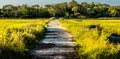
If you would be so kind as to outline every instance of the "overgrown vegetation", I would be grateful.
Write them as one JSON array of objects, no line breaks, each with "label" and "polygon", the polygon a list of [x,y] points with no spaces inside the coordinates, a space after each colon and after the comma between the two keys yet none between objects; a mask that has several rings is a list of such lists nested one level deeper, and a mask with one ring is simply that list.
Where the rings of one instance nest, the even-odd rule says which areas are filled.
[{"label": "overgrown vegetation", "polygon": [[96,19],[92,20],[92,19],[87,20],[71,19],[67,19],[65,20],[64,19],[60,20],[60,21],[64,27],[66,27],[68,31],[72,33],[73,37],[74,40],[79,47],[78,46],[79,50],[79,53],[80,59],[120,59],[119,54],[120,56],[120,44],[118,43],[111,42],[109,37],[110,37],[111,34],[115,33],[119,35],[120,33],[120,23],[119,25],[120,21],[118,20],[94,20]]},{"label": "overgrown vegetation", "polygon": [[36,20],[30,19],[18,19],[20,20],[16,19],[10,19],[4,20],[6,19],[0,19],[0,29],[1,27],[0,32],[0,59],[21,59],[25,58],[25,56],[29,50],[29,49],[34,48],[34,47],[43,37],[45,33],[45,31],[46,23],[50,20],[40,19],[34,19]]},{"label": "overgrown vegetation", "polygon": [[31,6],[25,5],[18,6],[8,5],[2,6],[4,7],[0,9],[0,18],[7,18],[5,17],[10,18],[38,18],[53,17],[58,17],[73,18],[92,18],[107,17],[120,17],[120,6],[111,6],[107,4],[95,3],[93,2],[89,3],[85,2],[79,3],[77,1],[73,0],[72,1],[68,3],[66,2],[55,4],[49,5],[45,5],[45,7],[40,7],[39,5],[35,5]]},{"label": "overgrown vegetation", "polygon": [[[55,4],[49,5],[45,5],[45,7],[41,7],[38,5],[29,6],[27,5],[16,6],[10,5],[6,5],[1,8],[0,9],[0,51],[0,59],[24,59],[29,50],[30,49],[34,48],[35,45],[41,40],[44,35],[46,28],[46,23],[50,21],[49,20],[41,19],[19,19],[22,18],[47,18],[51,17],[53,18],[49,18],[52,20],[58,17],[62,17],[64,18],[60,18],[60,21],[64,27],[66,27],[68,31],[72,33],[74,41],[75,41],[78,46],[79,50],[79,55],[81,59],[120,59],[120,41],[116,43],[115,42],[111,42],[113,38],[112,38],[113,36],[111,35],[116,35],[116,37],[120,39],[120,20],[111,20],[114,19],[120,18],[120,6],[111,6],[107,4],[95,3],[93,2],[89,3],[85,2],[79,3],[77,1],[73,0],[70,2],[66,2]],[[86,18],[99,18],[97,19],[87,19],[86,21]],[[5,18],[17,18],[15,19],[3,19]],[[65,18],[74,18],[72,19],[63,19]],[[82,18],[80,19],[73,19],[75,18]]]}]

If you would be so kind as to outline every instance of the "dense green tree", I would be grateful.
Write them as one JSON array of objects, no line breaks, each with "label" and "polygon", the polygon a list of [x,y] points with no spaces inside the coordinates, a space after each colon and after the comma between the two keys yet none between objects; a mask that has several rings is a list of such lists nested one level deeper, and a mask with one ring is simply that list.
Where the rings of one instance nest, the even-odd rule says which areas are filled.
[{"label": "dense green tree", "polygon": [[79,11],[78,13],[79,9],[79,8],[80,7],[76,6],[72,8],[72,10],[74,13],[74,15],[79,15]]},{"label": "dense green tree", "polygon": [[33,6],[24,5],[18,6],[8,5],[2,6],[4,7],[0,9],[0,18],[4,17],[7,18],[5,17],[10,18],[37,18],[52,17],[65,17],[69,18],[73,17],[80,18],[86,17],[90,18],[88,17],[92,18],[105,17],[120,17],[120,6],[111,6],[107,4],[95,3],[93,2],[89,3],[85,2],[79,3],[75,0],[71,0],[73,1],[67,3],[67,2],[60,3],[48,5],[45,5],[45,7],[41,7],[38,5],[31,5]]},{"label": "dense green tree", "polygon": [[1,8],[0,11],[0,17],[3,17],[3,13]]},{"label": "dense green tree", "polygon": [[11,5],[6,5],[4,6],[3,7],[3,17],[8,17],[13,18],[17,16],[17,11],[15,6]]},{"label": "dense green tree", "polygon": [[73,0],[70,2],[69,2],[68,6],[69,8],[73,8],[73,7],[78,5],[77,1]]},{"label": "dense green tree", "polygon": [[110,7],[109,10],[109,15],[114,17],[117,16],[118,11],[117,10],[115,7]]}]

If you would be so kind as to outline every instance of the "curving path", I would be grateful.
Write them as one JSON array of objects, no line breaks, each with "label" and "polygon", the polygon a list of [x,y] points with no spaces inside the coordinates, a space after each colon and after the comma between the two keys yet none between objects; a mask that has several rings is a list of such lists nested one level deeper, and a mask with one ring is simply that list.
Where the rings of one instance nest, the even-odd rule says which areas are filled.
[{"label": "curving path", "polygon": [[36,48],[30,51],[31,57],[32,55],[31,59],[79,59],[78,57],[78,53],[77,55],[78,52],[77,49],[75,45],[75,42],[72,41],[72,35],[66,31],[64,30],[66,29],[61,26],[59,21],[57,20],[53,20],[49,22],[48,25],[46,35],[44,39],[40,42],[38,46],[36,46]]}]

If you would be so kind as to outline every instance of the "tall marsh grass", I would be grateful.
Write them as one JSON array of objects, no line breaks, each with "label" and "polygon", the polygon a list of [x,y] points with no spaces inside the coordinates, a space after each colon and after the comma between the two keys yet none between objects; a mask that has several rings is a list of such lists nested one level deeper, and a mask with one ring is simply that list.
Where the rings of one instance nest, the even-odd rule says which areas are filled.
[{"label": "tall marsh grass", "polygon": [[[113,33],[115,33],[120,34],[120,21],[118,20],[82,20],[82,21],[75,19],[68,19],[64,20],[60,20],[60,21],[64,27],[66,27],[69,32],[71,32],[71,33],[73,36],[74,41],[75,41],[78,46],[79,50],[79,53],[80,59],[120,59],[119,54],[120,56],[120,46],[119,42],[118,44],[115,44],[110,42],[108,37]],[[97,28],[92,29],[88,28],[92,25],[101,25],[99,26],[103,28],[101,32],[103,32],[99,35],[98,29],[97,31]]]},{"label": "tall marsh grass", "polygon": [[10,19],[6,20],[2,19],[4,20],[0,20],[0,59],[24,59],[26,55],[29,50],[29,49],[34,48],[34,47],[43,37],[45,33],[46,27],[46,23],[50,20],[41,19],[37,19],[33,20],[29,19],[31,20],[27,19],[29,20],[24,19],[26,20],[23,19],[19,20],[14,19],[16,20]]}]

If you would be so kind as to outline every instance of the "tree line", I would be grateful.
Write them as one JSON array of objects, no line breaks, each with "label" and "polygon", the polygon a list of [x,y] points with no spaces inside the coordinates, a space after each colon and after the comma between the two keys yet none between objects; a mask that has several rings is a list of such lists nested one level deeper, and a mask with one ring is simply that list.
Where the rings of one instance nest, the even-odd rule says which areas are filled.
[{"label": "tree line", "polygon": [[73,18],[92,18],[107,17],[120,17],[120,6],[111,6],[107,4],[95,3],[93,2],[89,3],[85,2],[79,3],[77,1],[73,0],[72,1],[68,3],[66,2],[54,4],[49,5],[45,5],[45,7],[41,7],[38,5],[34,5],[30,6],[26,5],[17,6],[9,5],[4,5],[0,10],[0,18],[39,18],[54,17],[58,17]]}]

